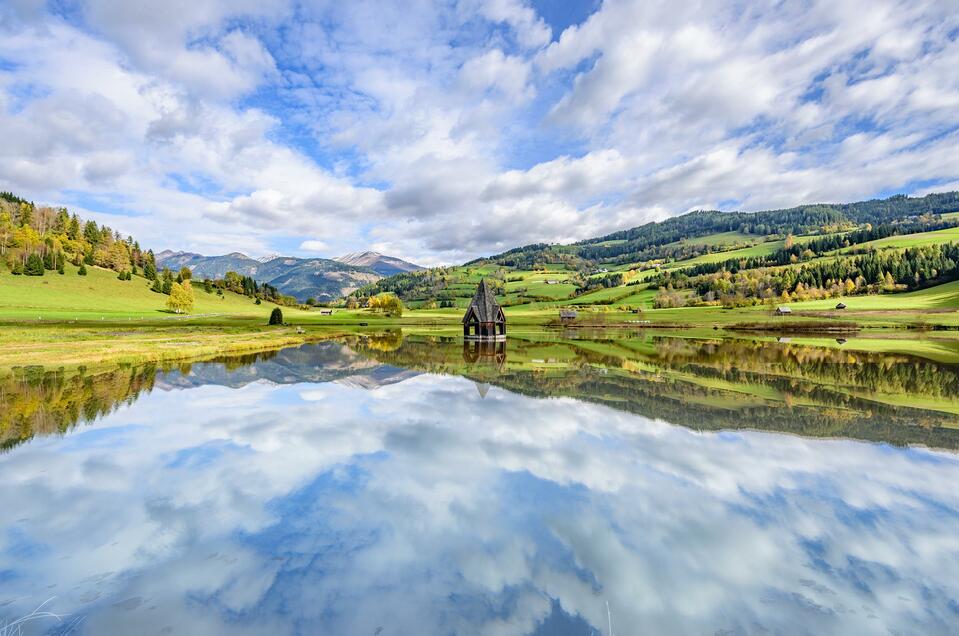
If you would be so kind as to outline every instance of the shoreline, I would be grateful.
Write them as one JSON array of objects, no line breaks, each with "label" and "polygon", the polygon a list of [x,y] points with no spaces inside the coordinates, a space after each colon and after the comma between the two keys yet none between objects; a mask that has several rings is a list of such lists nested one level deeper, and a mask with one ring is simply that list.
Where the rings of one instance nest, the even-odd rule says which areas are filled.
[{"label": "shoreline", "polygon": [[[440,337],[461,338],[459,323],[450,320],[376,319],[367,316],[366,325],[348,321],[296,322],[278,328],[247,322],[228,324],[193,323],[154,325],[123,321],[109,321],[83,324],[55,323],[6,325],[0,332],[0,374],[27,367],[72,370],[131,364],[197,361],[216,357],[262,352],[352,335],[401,331],[405,335],[430,335]],[[812,324],[808,321],[784,323],[767,322],[730,324],[654,322],[640,324],[609,320],[566,323],[552,321],[517,321],[508,332],[509,340],[603,339],[627,332],[630,338],[649,335],[722,340],[796,338],[812,346],[844,346],[849,338],[849,349],[858,349],[860,343],[870,350],[883,349],[901,352],[904,342],[928,342],[947,349],[946,356],[959,363],[959,336],[952,327],[932,329],[898,327],[879,328],[850,323]]]}]

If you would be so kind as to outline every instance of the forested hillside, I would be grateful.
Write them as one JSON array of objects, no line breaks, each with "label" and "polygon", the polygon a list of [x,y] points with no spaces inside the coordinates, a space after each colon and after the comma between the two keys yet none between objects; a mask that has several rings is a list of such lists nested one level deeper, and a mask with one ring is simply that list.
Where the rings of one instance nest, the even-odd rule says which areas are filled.
[{"label": "forested hillside", "polygon": [[[107,226],[89,220],[85,221],[76,214],[70,214],[67,209],[38,206],[8,192],[2,192],[0,196],[0,258],[10,272],[17,275],[42,276],[46,272],[63,272],[63,264],[68,261],[77,266],[95,265],[116,271],[122,275],[141,272],[148,280],[157,277],[153,252],[142,250],[138,242],[131,237],[124,237]],[[85,274],[85,268],[79,270]]]},{"label": "forested hillside", "polygon": [[[96,267],[114,271],[118,280],[134,285],[140,284],[160,296],[157,305],[177,312],[190,311],[196,299],[192,285],[193,273],[188,269],[171,270],[159,265],[152,251],[143,249],[132,236],[124,236],[107,226],[83,219],[62,207],[38,206],[6,191],[0,194],[0,271],[16,276],[37,277],[48,275],[68,275],[86,277],[93,273],[88,267]],[[259,302],[264,300],[284,304],[297,304],[296,298],[285,296],[268,284],[260,285],[235,274],[216,280],[203,282],[205,290],[211,293],[215,291],[222,297],[224,290],[241,294]],[[51,290],[50,285],[33,289],[34,293]]]},{"label": "forested hillside", "polygon": [[415,306],[464,306],[480,277],[490,278],[504,305],[554,304],[615,305],[627,308],[680,307],[694,305],[746,306],[761,303],[913,290],[959,279],[959,250],[953,242],[959,240],[959,191],[913,198],[899,195],[886,199],[844,204],[820,204],[752,213],[699,211],[568,245],[533,244],[458,266],[390,276],[353,294],[358,298],[390,291]]},{"label": "forested hillside", "polygon": [[621,263],[650,259],[689,256],[681,253],[683,246],[676,243],[718,233],[739,232],[747,241],[751,237],[757,239],[770,235],[800,235],[812,233],[826,234],[854,228],[866,224],[877,225],[911,220],[924,215],[938,215],[959,210],[959,192],[931,194],[917,199],[899,195],[883,200],[874,200],[845,204],[814,204],[779,210],[762,211],[753,213],[709,211],[696,211],[659,222],[655,222],[566,246],[534,245],[517,248],[482,260],[513,267],[529,267],[537,263],[550,262],[556,259],[581,259],[588,262]]}]

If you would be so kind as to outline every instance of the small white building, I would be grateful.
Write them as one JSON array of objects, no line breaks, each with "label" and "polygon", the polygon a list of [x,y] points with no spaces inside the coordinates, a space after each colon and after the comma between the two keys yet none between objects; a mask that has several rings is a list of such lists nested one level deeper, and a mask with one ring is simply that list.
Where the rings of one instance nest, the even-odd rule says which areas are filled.
[{"label": "small white building", "polygon": [[792,311],[790,307],[784,306],[779,306],[776,310],[776,314],[779,315],[785,315],[792,314]]}]

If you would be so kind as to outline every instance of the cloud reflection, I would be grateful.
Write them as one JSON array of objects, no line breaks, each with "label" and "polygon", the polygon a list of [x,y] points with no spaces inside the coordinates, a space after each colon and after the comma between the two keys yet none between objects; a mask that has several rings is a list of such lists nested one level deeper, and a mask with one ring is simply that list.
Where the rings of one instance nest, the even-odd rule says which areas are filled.
[{"label": "cloud reflection", "polygon": [[499,634],[563,633],[558,625],[584,621],[598,633],[607,633],[607,601],[616,634],[724,633],[948,633],[959,618],[959,460],[952,454],[841,440],[821,440],[766,433],[702,433],[571,399],[532,399],[492,387],[484,400],[464,378],[422,375],[370,391],[356,383],[211,385],[153,393],[64,438],[38,438],[1,457],[0,505],[10,513],[0,527],[0,604],[0,616],[12,616],[55,594],[55,611],[82,616],[87,633],[166,633]]}]

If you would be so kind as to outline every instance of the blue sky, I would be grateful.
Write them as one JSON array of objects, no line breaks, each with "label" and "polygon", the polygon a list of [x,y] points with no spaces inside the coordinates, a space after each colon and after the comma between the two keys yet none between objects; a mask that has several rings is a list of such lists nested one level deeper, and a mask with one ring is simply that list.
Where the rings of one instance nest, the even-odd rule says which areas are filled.
[{"label": "blue sky", "polygon": [[38,201],[75,208],[157,248],[328,256],[370,248],[427,264],[452,263],[529,242],[579,239],[700,208],[755,210],[818,201],[846,201],[882,195],[959,188],[959,15],[953,2],[834,1],[734,3],[705,0],[692,7],[664,1],[550,2],[451,0],[444,2],[331,2],[195,0],[172,12],[166,2],[12,0],[0,8],[0,186]]}]

